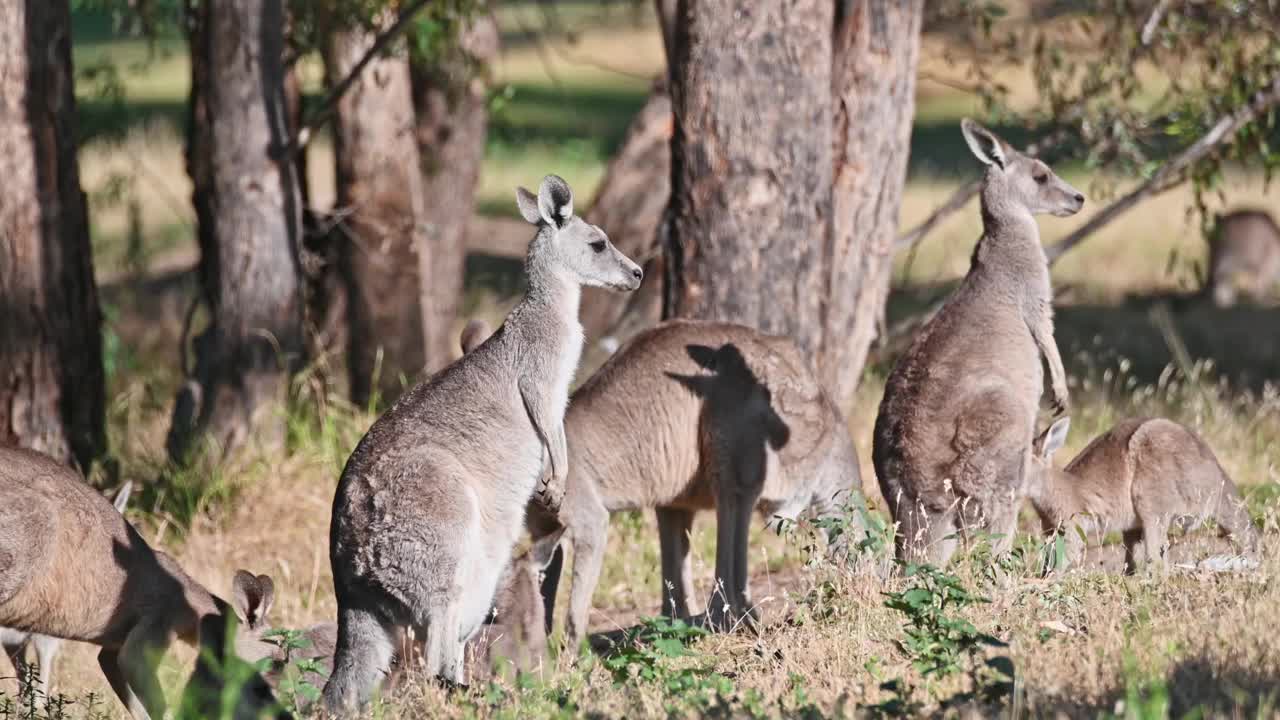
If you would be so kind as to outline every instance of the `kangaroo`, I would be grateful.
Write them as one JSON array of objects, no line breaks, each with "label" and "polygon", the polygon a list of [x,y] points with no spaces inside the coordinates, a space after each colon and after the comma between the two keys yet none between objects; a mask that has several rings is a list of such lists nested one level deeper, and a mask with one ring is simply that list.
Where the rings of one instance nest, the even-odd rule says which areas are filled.
[{"label": "kangaroo", "polygon": [[496,672],[508,661],[519,671],[534,670],[546,654],[549,629],[541,589],[547,572],[559,573],[563,555],[558,543],[563,532],[562,528],[533,541],[529,548],[511,561],[500,580],[495,598],[493,620],[483,626],[471,643],[472,665],[480,675]]},{"label": "kangaroo", "polygon": [[1238,491],[1207,444],[1190,429],[1164,418],[1126,419],[1093,441],[1062,470],[1053,469],[1051,457],[1065,442],[1071,421],[1065,416],[1054,422],[1035,442],[1035,458],[1029,484],[1030,498],[1046,533],[1065,530],[1068,564],[1078,560],[1084,549],[1085,537],[1100,539],[1109,532],[1122,532],[1126,550],[1126,564],[1131,572],[1148,565],[1163,567],[1168,546],[1168,529],[1174,521],[1186,527],[1212,517],[1221,532],[1227,535],[1250,556],[1258,551],[1258,536]]},{"label": "kangaroo", "polygon": [[524,523],[525,506],[536,489],[562,485],[568,468],[563,416],[584,340],[578,314],[581,285],[629,291],[638,288],[644,273],[611,245],[604,232],[574,216],[571,190],[561,178],[549,174],[536,195],[518,188],[517,203],[524,218],[538,228],[527,255],[528,291],[491,338],[403,396],[370,429],[351,456],[341,476],[333,507],[330,548],[339,613],[339,630],[334,671],[324,690],[326,705],[334,713],[347,713],[365,705],[387,672],[396,629],[408,627],[423,629],[426,672],[452,683],[465,684],[464,646],[490,612],[496,586]]},{"label": "kangaroo", "polygon": [[[864,507],[856,455],[845,421],[790,340],[727,323],[674,320],[636,334],[573,394],[565,422],[570,459],[561,508],[549,508],[538,499],[530,504],[529,527],[535,539],[563,526],[565,541],[574,551],[566,640],[575,645],[585,636],[591,599],[602,567],[610,512],[654,508],[658,518],[664,588],[670,588],[663,612],[688,619],[692,595],[689,534],[696,511],[715,508],[717,519],[716,580],[718,591],[708,606],[709,624],[719,629],[751,617],[747,567],[749,523],[753,507],[777,530],[809,509],[819,516],[837,515],[850,505]],[[552,568],[543,587],[546,617],[551,619],[560,572]]]},{"label": "kangaroo", "polygon": [[[224,627],[235,622],[237,612],[250,620],[258,615],[261,598],[251,592],[242,593],[245,605],[233,608],[187,575],[169,555],[153,550],[113,506],[69,468],[35,451],[0,447],[0,625],[22,631],[101,645],[98,661],[108,682],[134,718],[162,718],[165,710],[164,697],[155,674],[156,664],[174,637],[206,649],[222,649],[223,638],[202,634],[201,627]],[[234,718],[257,718],[275,706],[274,697],[263,679],[255,674],[248,678],[235,698]],[[221,687],[204,685],[210,678],[194,673],[187,689],[197,693],[222,693]]]},{"label": "kangaroo", "polygon": [[[0,643],[9,657],[18,675],[20,683],[20,694],[25,694],[31,691],[30,684],[31,672],[25,660],[25,652],[28,647],[32,648],[36,656],[38,669],[37,696],[42,703],[47,703],[50,698],[51,679],[53,663],[61,648],[62,640],[56,637],[31,633],[0,626]],[[112,504],[117,512],[123,513],[132,490],[132,481],[126,481],[124,485],[118,490]]]},{"label": "kangaroo", "polygon": [[1003,535],[994,549],[1003,553],[1011,546],[1019,502],[1024,493],[1039,400],[1043,390],[1042,360],[1048,365],[1052,402],[1060,415],[1068,405],[1067,379],[1053,335],[1050,275],[1034,215],[1048,213],[1063,218],[1081,210],[1085,197],[1053,173],[1045,163],[1017,152],[997,136],[966,118],[960,126],[970,150],[986,167],[981,193],[983,233],[974,251],[968,273],[941,309],[921,330],[889,375],[874,429],[873,460],[881,490],[897,525],[896,548],[898,558],[946,564],[955,548],[955,532],[981,527]]},{"label": "kangaroo", "polygon": [[[526,551],[514,557],[500,578],[495,596],[494,613],[469,644],[473,673],[483,676],[497,669],[502,662],[509,661],[520,671],[532,670],[546,654],[548,632],[540,589],[544,573],[550,565],[557,569],[563,556],[558,547],[560,533],[556,532],[533,543]],[[251,662],[267,659],[272,665],[263,675],[272,687],[277,687],[286,664],[305,659],[316,660],[320,666],[320,680],[328,679],[337,643],[338,625],[333,622],[315,624],[301,631],[305,646],[288,652],[278,644],[262,639],[270,629],[263,621],[249,627],[257,641],[241,652],[244,660]],[[408,641],[402,637],[397,642],[398,655],[393,660],[387,683],[393,686],[408,667]]]},{"label": "kangaroo", "polygon": [[1215,218],[1214,228],[1209,238],[1210,259],[1208,280],[1205,289],[1216,305],[1223,308],[1233,306],[1241,292],[1254,301],[1266,300],[1280,285],[1280,228],[1267,212],[1260,210],[1238,210]]}]

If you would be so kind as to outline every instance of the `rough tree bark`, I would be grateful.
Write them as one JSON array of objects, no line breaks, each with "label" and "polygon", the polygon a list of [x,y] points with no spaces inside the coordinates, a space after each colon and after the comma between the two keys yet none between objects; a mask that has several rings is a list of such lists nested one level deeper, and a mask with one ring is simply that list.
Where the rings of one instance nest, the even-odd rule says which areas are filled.
[{"label": "rough tree bark", "polygon": [[484,68],[498,53],[499,39],[496,24],[490,16],[479,16],[462,31],[456,46],[430,64],[416,60],[410,65],[417,124],[417,139],[422,166],[424,214],[428,238],[427,249],[419,261],[428,269],[430,281],[421,288],[427,369],[433,371],[449,363],[458,354],[454,325],[462,290],[466,229],[474,204],[474,195],[483,156],[487,129],[487,90]]},{"label": "rough tree bark", "polygon": [[[424,206],[408,64],[403,52],[373,59],[337,103],[333,126],[337,187],[336,214],[343,220],[335,227],[347,303],[347,355],[351,397],[356,404],[366,405],[375,389],[384,401],[393,401],[422,371],[426,364],[420,278],[429,278],[418,258],[426,243]],[[324,56],[329,85],[348,75],[373,42],[375,34],[357,27],[329,31]]]},{"label": "rough tree bark", "polygon": [[[910,142],[924,0],[861,0],[854,2],[802,3],[781,19],[760,10],[744,15],[751,23],[720,27],[733,3],[681,0],[672,73],[678,122],[673,143],[673,187],[667,255],[666,314],[729,319],[793,336],[811,354],[825,384],[843,405],[856,388],[882,317],[887,293]],[[730,83],[715,86],[715,66],[727,58]],[[832,43],[812,42],[820,25]],[[735,120],[746,124],[748,131],[726,132]],[[804,71],[826,65],[831,74]],[[814,168],[818,160],[829,163],[824,173]],[[720,119],[709,124],[703,118],[711,113]],[[825,123],[817,121],[817,112],[827,112]]]},{"label": "rough tree bark", "polygon": [[31,1],[5,0],[0,3],[0,143],[0,175],[6,179],[0,198],[0,444],[30,447],[87,470],[90,462],[104,450],[104,381],[99,311],[91,258],[86,203],[78,173],[69,8],[66,0]]},{"label": "rough tree bark", "polygon": [[820,376],[841,404],[851,397],[860,380],[870,346],[882,321],[890,280],[901,198],[905,181],[914,109],[916,71],[919,53],[924,0],[867,0],[837,4],[833,46],[832,98],[834,103],[832,226],[821,262],[825,267],[822,339],[817,357]]},{"label": "rough tree bark", "polygon": [[804,0],[787,5],[733,0],[679,0],[672,65],[672,95],[675,118],[664,315],[733,321],[793,337],[806,352],[820,349],[824,324],[821,304],[826,275],[822,262],[831,207],[831,52],[833,5],[829,0]]},{"label": "rough tree bark", "polygon": [[285,151],[289,140],[283,64],[284,9],[282,0],[227,0],[190,6],[192,81],[187,159],[198,223],[201,290],[211,316],[210,326],[195,340],[195,371],[179,392],[167,445],[172,458],[186,460],[197,439],[206,438],[224,454],[241,446],[249,436],[272,446],[282,440],[283,422],[278,413],[292,371],[303,357],[301,273],[298,264],[302,212],[294,163]]}]

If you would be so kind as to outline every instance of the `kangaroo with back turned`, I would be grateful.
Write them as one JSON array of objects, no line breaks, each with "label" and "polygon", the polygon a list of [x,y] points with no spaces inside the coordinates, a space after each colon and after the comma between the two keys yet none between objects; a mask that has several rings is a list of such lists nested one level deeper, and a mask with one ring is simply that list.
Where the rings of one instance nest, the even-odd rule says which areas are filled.
[{"label": "kangaroo with back turned", "polygon": [[1011,546],[1020,501],[1024,497],[1039,400],[1043,391],[1043,363],[1048,365],[1052,402],[1060,414],[1069,404],[1065,373],[1053,333],[1050,277],[1035,218],[1036,214],[1071,215],[1081,210],[1085,198],[1041,161],[1016,151],[992,133],[965,118],[961,130],[972,152],[986,167],[981,193],[983,233],[974,251],[968,273],[935,317],[924,326],[889,376],[874,430],[873,459],[880,487],[897,525],[897,554],[900,559],[924,559],[943,565],[955,550],[955,532],[982,528],[1001,535],[995,550],[1002,553]]},{"label": "kangaroo with back turned", "polygon": [[[565,420],[569,451],[569,474],[562,487],[551,491],[564,499],[558,510],[538,500],[530,503],[529,528],[535,540],[564,529],[564,543],[574,550],[566,640],[575,645],[586,633],[591,598],[602,570],[610,512],[655,508],[658,518],[665,614],[689,619],[693,596],[689,535],[696,511],[714,508],[717,518],[715,589],[708,603],[710,625],[721,629],[751,617],[747,562],[749,520],[756,509],[775,530],[805,514],[828,517],[853,509],[853,526],[836,547],[863,532],[857,508],[864,508],[857,459],[845,420],[817,381],[797,347],[789,340],[725,322],[669,321],[634,336],[574,393]],[[548,570],[543,590],[547,623],[551,620],[560,571],[554,565]]]},{"label": "kangaroo with back turned", "polygon": [[[252,590],[238,593],[235,607],[216,597],[192,578],[167,554],[152,549],[112,505],[69,468],[40,453],[13,448],[0,448],[0,625],[21,631],[101,645],[98,663],[111,686],[134,718],[162,718],[166,703],[156,675],[156,664],[175,637],[221,656],[239,653],[239,644],[247,638],[240,621],[251,622],[263,612],[263,599]],[[262,677],[252,673],[235,694],[224,695],[219,676],[200,672],[199,665],[187,687],[188,694],[230,700],[234,707],[224,709],[235,718],[256,718],[275,707],[274,696]]]},{"label": "kangaroo with back turned", "polygon": [[578,318],[581,285],[627,290],[638,288],[643,272],[612,246],[603,231],[574,216],[571,190],[558,176],[546,176],[536,196],[521,188],[516,195],[522,215],[538,228],[527,255],[528,291],[498,330],[481,345],[401,397],[369,430],[349,459],[340,480],[333,507],[330,548],[338,607],[338,639],[333,672],[323,693],[330,712],[346,713],[365,705],[387,674],[397,633],[406,626],[422,631],[425,671],[453,683],[466,683],[464,646],[489,614],[497,584],[524,524],[525,508],[547,469],[545,486],[561,485],[569,463],[562,418],[584,340]]}]

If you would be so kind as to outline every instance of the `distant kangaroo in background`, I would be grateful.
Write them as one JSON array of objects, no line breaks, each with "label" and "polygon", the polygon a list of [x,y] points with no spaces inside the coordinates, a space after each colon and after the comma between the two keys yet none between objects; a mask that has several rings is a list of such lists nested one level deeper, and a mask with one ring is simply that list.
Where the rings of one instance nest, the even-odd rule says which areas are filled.
[{"label": "distant kangaroo in background", "polygon": [[874,429],[873,460],[881,490],[897,524],[897,557],[944,564],[955,550],[954,532],[980,527],[1003,535],[995,549],[1002,553],[1011,546],[1019,505],[1025,489],[1039,400],[1043,391],[1043,362],[1048,365],[1052,402],[1060,414],[1068,407],[1066,376],[1053,335],[1050,276],[1034,215],[1070,216],[1083,208],[1084,196],[1053,173],[1045,163],[1017,152],[997,136],[966,118],[960,126],[972,153],[987,166],[980,195],[984,232],[973,252],[969,272],[938,313],[921,330],[889,375]]},{"label": "distant kangaroo in background", "polygon": [[1074,564],[1084,551],[1084,535],[1099,542],[1108,532],[1123,532],[1127,564],[1131,572],[1149,564],[1164,567],[1168,532],[1171,523],[1189,526],[1213,518],[1219,529],[1250,555],[1257,553],[1259,539],[1240,494],[1207,444],[1189,428],[1162,418],[1127,419],[1095,439],[1061,471],[1051,465],[1052,455],[1063,446],[1071,423],[1066,416],[1053,423],[1035,442],[1035,459],[1029,485],[1030,497],[1046,533],[1061,529],[1068,548],[1067,561]]},{"label": "distant kangaroo in background", "polygon": [[[753,508],[776,528],[808,511],[819,516],[833,516],[864,505],[856,453],[844,419],[791,341],[733,324],[676,320],[660,324],[633,337],[574,393],[565,420],[570,462],[559,510],[534,501],[530,505],[529,527],[535,540],[564,526],[566,543],[574,550],[567,634],[571,645],[585,638],[591,599],[601,573],[611,512],[655,508],[659,521],[665,614],[688,619],[693,595],[689,535],[696,511],[715,508],[717,519],[716,577],[718,589],[708,605],[711,625],[721,628],[748,616],[748,531]],[[543,593],[549,625],[559,579],[557,567],[548,571]],[[862,518],[855,511],[850,535],[860,536]]]},{"label": "distant kangaroo in background", "polygon": [[[244,634],[236,632],[233,645],[226,644],[228,627],[240,620],[254,622],[263,600],[251,591],[237,594],[245,603],[234,608],[189,577],[169,555],[152,549],[111,504],[82,480],[77,472],[39,453],[13,448],[0,448],[0,625],[22,631],[101,645],[98,661],[105,676],[134,719],[163,718],[166,703],[156,676],[156,663],[175,637],[221,655],[235,651]],[[262,677],[252,674],[235,695],[235,718],[257,718],[275,706],[274,696]],[[199,663],[186,689],[190,695],[223,698],[220,677],[202,671]]]},{"label": "distant kangaroo in background", "polygon": [[[37,660],[38,669],[37,696],[43,704],[50,699],[51,678],[53,663],[60,650],[62,642],[60,638],[0,627],[0,644],[4,649],[18,674],[20,682],[20,695],[29,691],[28,683],[31,673],[24,658],[26,649],[30,647],[34,650]],[[112,504],[117,512],[123,513],[131,493],[132,481],[128,481],[118,490]]]},{"label": "distant kangaroo in background", "polygon": [[523,527],[525,508],[545,474],[545,487],[561,486],[568,467],[563,415],[584,340],[577,315],[582,284],[629,291],[638,288],[643,272],[611,245],[604,232],[574,216],[571,189],[559,177],[548,175],[536,196],[521,188],[516,197],[523,217],[538,228],[527,255],[528,292],[491,338],[403,396],[371,428],[354,451],[343,472],[334,501],[330,548],[339,613],[339,632],[333,673],[323,693],[330,712],[347,713],[365,705],[387,674],[397,633],[406,626],[424,631],[424,657],[428,674],[459,684],[465,683],[464,646],[490,612],[497,583]]},{"label": "distant kangaroo in background", "polygon": [[1209,271],[1205,290],[1217,306],[1226,308],[1234,305],[1240,293],[1254,301],[1273,299],[1280,288],[1280,229],[1269,213],[1261,210],[1237,210],[1216,217],[1209,239]]}]

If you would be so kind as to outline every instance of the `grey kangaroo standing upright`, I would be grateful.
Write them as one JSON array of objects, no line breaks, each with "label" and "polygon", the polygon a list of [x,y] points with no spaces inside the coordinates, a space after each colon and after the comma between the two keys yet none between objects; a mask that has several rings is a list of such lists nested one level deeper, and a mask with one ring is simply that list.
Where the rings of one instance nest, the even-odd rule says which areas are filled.
[{"label": "grey kangaroo standing upright", "polygon": [[[558,510],[531,502],[530,531],[536,539],[562,526],[574,556],[566,639],[575,644],[586,634],[591,599],[603,564],[610,512],[655,508],[658,519],[665,613],[688,619],[693,594],[689,534],[697,510],[716,510],[716,589],[707,607],[711,626],[723,629],[750,616],[751,602],[748,590],[749,526],[755,509],[776,529],[808,512],[821,517],[839,515],[851,507],[864,507],[857,458],[847,424],[792,341],[728,323],[673,320],[634,336],[575,392],[565,421],[571,460],[563,504]],[[544,587],[547,617],[551,617],[559,571],[552,570]],[[854,512],[855,525],[842,540],[860,537],[862,518]]]},{"label": "grey kangaroo standing upright", "polygon": [[986,167],[981,194],[983,233],[972,255],[969,272],[941,309],[921,330],[889,375],[874,429],[873,460],[881,490],[897,524],[897,554],[900,559],[924,559],[943,565],[955,550],[954,532],[981,527],[1002,535],[997,553],[1010,547],[1029,466],[1039,400],[1044,389],[1042,360],[1048,366],[1053,404],[1059,413],[1066,412],[1068,397],[1065,374],[1053,334],[1051,280],[1034,215],[1070,216],[1083,208],[1084,196],[1053,173],[1045,163],[1017,152],[992,133],[965,118],[961,130],[972,152]]},{"label": "grey kangaroo standing upright", "polygon": [[332,712],[347,713],[366,704],[387,673],[398,629],[409,626],[423,632],[427,674],[465,684],[464,646],[490,612],[496,585],[523,527],[526,506],[548,469],[544,487],[562,487],[568,461],[562,417],[584,340],[578,316],[581,285],[630,291],[640,286],[641,268],[613,248],[603,231],[573,215],[571,190],[559,177],[548,175],[536,196],[521,188],[516,195],[522,216],[538,227],[527,254],[528,292],[488,340],[409,392],[376,421],[350,457],[339,482],[331,522],[331,558],[337,599],[339,632],[333,673],[324,690],[325,704]]}]

